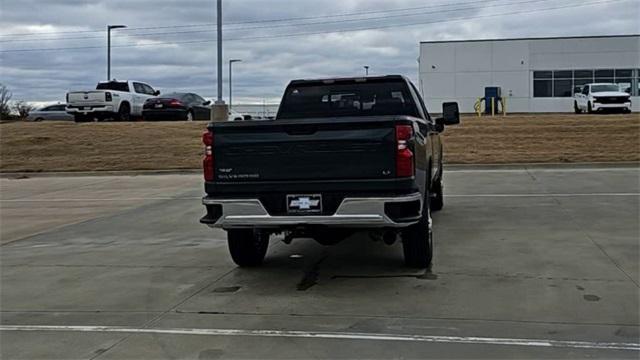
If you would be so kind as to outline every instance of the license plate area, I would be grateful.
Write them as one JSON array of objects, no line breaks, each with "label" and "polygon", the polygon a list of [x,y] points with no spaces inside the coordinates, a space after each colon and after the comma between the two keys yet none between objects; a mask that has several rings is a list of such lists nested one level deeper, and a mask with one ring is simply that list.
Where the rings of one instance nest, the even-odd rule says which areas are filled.
[{"label": "license plate area", "polygon": [[317,214],[322,214],[322,196],[319,194],[293,194],[291,195],[287,195],[287,213],[296,215]]},{"label": "license plate area", "polygon": [[163,104],[155,104],[155,106],[153,107],[158,108],[163,108]]}]

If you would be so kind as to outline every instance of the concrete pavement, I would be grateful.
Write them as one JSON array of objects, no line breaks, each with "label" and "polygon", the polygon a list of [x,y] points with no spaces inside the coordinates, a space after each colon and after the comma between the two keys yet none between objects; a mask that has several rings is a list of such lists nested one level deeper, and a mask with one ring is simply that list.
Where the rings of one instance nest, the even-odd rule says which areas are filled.
[{"label": "concrete pavement", "polygon": [[52,177],[15,180],[0,179],[2,194],[0,201],[1,270],[0,295],[0,354],[4,358],[118,359],[129,358],[420,358],[435,357],[498,358],[637,358],[639,354],[639,230],[640,173],[638,167],[570,167],[482,169],[460,168],[447,172],[445,210],[434,215],[436,250],[432,272],[417,272],[403,267],[401,244],[388,246],[358,235],[336,246],[328,247],[300,239],[288,246],[273,238],[264,268],[238,270],[229,259],[224,232],[200,226],[202,185],[199,175],[76,177]]}]

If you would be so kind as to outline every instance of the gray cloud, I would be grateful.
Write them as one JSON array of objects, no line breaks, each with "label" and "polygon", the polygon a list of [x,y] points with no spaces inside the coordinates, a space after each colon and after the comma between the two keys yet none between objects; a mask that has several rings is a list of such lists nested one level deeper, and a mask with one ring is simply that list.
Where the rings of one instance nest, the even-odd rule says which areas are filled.
[{"label": "gray cloud", "polygon": [[[289,79],[363,74],[363,65],[369,65],[373,74],[400,73],[416,79],[419,41],[446,39],[466,39],[544,36],[569,36],[637,33],[640,10],[638,0],[628,0],[539,12],[532,10],[598,1],[594,0],[569,0],[561,2],[548,0],[505,0],[480,2],[469,0],[426,2],[422,0],[339,0],[309,1],[295,0],[224,0],[225,24],[273,19],[326,16],[347,13],[391,10],[384,13],[365,14],[358,17],[335,16],[313,20],[295,21],[297,25],[284,27],[280,22],[228,25],[225,29],[226,39],[244,39],[224,42],[225,59],[240,58],[245,61],[234,65],[234,97],[237,102],[276,102]],[[7,84],[14,93],[14,98],[32,101],[60,101],[67,90],[90,88],[105,77],[105,32],[85,32],[104,28],[106,24],[127,24],[130,29],[113,31],[112,74],[121,79],[129,78],[145,81],[164,91],[190,90],[212,98],[216,90],[214,26],[182,27],[191,24],[213,24],[215,16],[215,1],[92,0],[88,1],[61,0],[51,1],[23,0],[2,2],[2,34],[78,31],[74,33],[28,36],[0,36],[0,50],[45,48],[94,47],[100,48],[53,51],[0,53],[0,82]],[[385,26],[389,28],[253,40],[248,38]],[[393,12],[394,8],[431,7],[410,12]],[[181,25],[176,28],[137,30],[131,28]],[[162,42],[204,41],[188,44],[160,45]],[[494,17],[488,15],[516,11],[521,13]],[[376,18],[356,23],[342,20]],[[53,39],[21,42],[6,40]],[[407,23],[423,23],[415,26],[399,26]],[[461,21],[449,21],[457,18],[467,18]],[[132,44],[149,46],[125,47]],[[401,14],[412,16],[396,17]]]}]

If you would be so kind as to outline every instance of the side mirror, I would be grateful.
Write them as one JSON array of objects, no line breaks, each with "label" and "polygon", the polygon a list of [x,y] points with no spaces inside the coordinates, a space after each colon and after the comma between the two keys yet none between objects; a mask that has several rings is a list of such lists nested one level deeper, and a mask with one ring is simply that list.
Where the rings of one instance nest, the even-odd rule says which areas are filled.
[{"label": "side mirror", "polygon": [[577,94],[582,92],[582,89],[579,87],[575,87],[574,90],[574,94]]},{"label": "side mirror", "polygon": [[154,91],[153,95],[156,96],[160,95],[162,93],[158,90],[157,90],[155,91]]},{"label": "side mirror", "polygon": [[211,101],[206,101],[202,104],[205,106],[207,106],[211,104]]},{"label": "side mirror", "polygon": [[455,125],[460,123],[460,117],[458,103],[456,102],[447,102],[443,104],[443,109],[442,113],[443,125]]}]

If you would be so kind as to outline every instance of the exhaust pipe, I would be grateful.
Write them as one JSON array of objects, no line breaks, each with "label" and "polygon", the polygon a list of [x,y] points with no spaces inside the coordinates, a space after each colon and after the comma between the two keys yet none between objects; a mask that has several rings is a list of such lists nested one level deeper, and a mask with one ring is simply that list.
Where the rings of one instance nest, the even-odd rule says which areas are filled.
[{"label": "exhaust pipe", "polygon": [[384,243],[388,245],[392,245],[397,241],[399,236],[397,232],[395,231],[388,231],[383,234],[383,239]]},{"label": "exhaust pipe", "polygon": [[373,231],[369,233],[371,240],[375,242],[382,241],[386,244],[389,245],[393,245],[399,238],[399,232],[395,230],[388,230],[384,231]]}]

